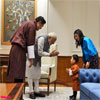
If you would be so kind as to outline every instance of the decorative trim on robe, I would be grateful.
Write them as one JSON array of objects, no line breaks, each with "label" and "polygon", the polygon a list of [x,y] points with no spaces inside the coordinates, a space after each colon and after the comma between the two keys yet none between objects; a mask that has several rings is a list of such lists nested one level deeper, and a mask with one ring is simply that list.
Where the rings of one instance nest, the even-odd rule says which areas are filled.
[{"label": "decorative trim on robe", "polygon": [[72,76],[73,74],[71,69],[69,69],[69,76]]},{"label": "decorative trim on robe", "polygon": [[34,49],[34,45],[30,46],[27,46],[28,54],[28,58],[30,59],[35,58]]}]

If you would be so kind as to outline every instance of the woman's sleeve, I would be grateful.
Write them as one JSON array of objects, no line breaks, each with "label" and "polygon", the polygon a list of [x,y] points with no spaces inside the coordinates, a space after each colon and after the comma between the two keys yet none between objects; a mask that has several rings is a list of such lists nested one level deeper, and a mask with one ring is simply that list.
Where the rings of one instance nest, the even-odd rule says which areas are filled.
[{"label": "woman's sleeve", "polygon": [[92,55],[93,50],[92,52],[93,48],[92,50],[93,46],[94,46],[92,41],[90,40],[92,39],[89,39],[85,40],[85,42],[86,48],[88,52],[88,60],[86,61],[91,62],[92,61],[91,57]]}]

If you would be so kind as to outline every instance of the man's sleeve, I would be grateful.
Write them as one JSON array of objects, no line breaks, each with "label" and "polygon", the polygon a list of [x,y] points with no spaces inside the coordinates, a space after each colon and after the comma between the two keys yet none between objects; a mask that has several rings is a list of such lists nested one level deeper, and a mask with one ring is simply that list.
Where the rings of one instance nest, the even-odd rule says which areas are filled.
[{"label": "man's sleeve", "polygon": [[50,54],[50,53],[43,50],[44,46],[44,37],[40,37],[38,40],[38,52],[39,56],[49,56]]},{"label": "man's sleeve", "polygon": [[28,58],[31,59],[35,58],[34,50],[35,38],[35,33],[36,35],[35,31],[36,32],[32,26],[30,26],[27,40],[27,48],[28,54]]}]

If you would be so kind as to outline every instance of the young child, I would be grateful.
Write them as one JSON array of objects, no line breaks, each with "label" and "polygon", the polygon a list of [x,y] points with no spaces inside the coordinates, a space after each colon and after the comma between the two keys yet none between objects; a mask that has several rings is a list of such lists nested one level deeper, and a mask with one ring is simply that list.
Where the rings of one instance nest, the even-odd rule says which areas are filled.
[{"label": "young child", "polygon": [[72,79],[72,85],[73,95],[69,97],[70,99],[71,100],[76,100],[77,92],[78,91],[80,90],[80,82],[78,76],[79,66],[77,65],[78,59],[79,61],[78,55],[72,55],[71,60],[71,65],[72,65],[70,69],[68,69],[67,67],[66,72],[68,72]]}]

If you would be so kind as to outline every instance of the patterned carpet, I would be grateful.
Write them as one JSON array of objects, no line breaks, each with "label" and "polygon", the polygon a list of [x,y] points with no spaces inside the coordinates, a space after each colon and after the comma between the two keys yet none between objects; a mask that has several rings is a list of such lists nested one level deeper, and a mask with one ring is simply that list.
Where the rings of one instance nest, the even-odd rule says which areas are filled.
[{"label": "patterned carpet", "polygon": [[[47,94],[45,98],[42,98],[38,97],[34,100],[69,100],[69,96],[72,95],[72,88],[70,87],[58,87],[56,88],[56,92],[54,92],[54,88],[52,87],[50,87],[50,93],[48,97]],[[33,100],[29,98],[29,89],[30,88],[26,87],[26,91],[23,97],[24,99],[25,100]],[[45,87],[40,87],[39,89],[41,90],[39,91],[43,91],[46,95],[47,88]],[[78,91],[77,100],[81,100],[78,98],[80,98],[80,94]]]}]

